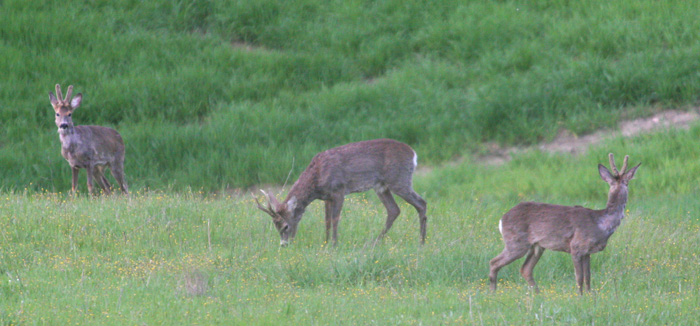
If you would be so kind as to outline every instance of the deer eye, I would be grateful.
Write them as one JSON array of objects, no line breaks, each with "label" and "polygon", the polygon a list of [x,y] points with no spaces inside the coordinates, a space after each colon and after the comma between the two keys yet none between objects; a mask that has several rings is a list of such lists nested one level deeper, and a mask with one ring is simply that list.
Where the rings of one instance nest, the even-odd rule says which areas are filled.
[{"label": "deer eye", "polygon": [[69,113],[68,116],[69,117],[71,117],[73,115]]},{"label": "deer eye", "polygon": [[56,117],[59,117],[61,115],[58,113],[56,113]]}]

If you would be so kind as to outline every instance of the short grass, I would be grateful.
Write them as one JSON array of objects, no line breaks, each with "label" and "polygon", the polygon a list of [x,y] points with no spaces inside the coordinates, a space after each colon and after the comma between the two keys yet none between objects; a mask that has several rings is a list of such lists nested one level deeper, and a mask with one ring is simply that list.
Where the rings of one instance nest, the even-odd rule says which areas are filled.
[{"label": "short grass", "polygon": [[578,134],[612,125],[623,118],[634,117],[664,108],[686,108],[697,103],[700,86],[700,24],[697,5],[692,1],[625,0],[621,1],[432,1],[403,0],[371,1],[266,0],[256,1],[186,0],[46,1],[0,0],[0,122],[0,178],[3,188],[21,192],[26,187],[64,193],[70,186],[70,171],[61,155],[47,94],[57,84],[73,84],[85,97],[74,117],[77,124],[98,124],[116,128],[123,134],[127,146],[126,173],[132,189],[203,189],[207,191],[282,182],[290,170],[297,176],[315,153],[347,142],[386,137],[395,138],[416,148],[423,163],[438,164],[482,148],[484,142],[529,144],[552,138],[561,127]]},{"label": "short grass", "polygon": [[[700,134],[700,126],[687,131],[673,131],[608,142],[580,157],[529,152],[500,167],[485,167],[466,162],[456,166],[437,168],[418,177],[415,188],[429,200],[429,235],[426,245],[420,247],[416,211],[399,199],[402,213],[384,242],[375,246],[373,240],[383,227],[384,211],[373,193],[348,196],[339,230],[341,240],[337,249],[324,245],[322,204],[312,203],[301,224],[297,240],[287,248],[278,247],[279,238],[267,215],[257,210],[251,198],[195,192],[134,191],[129,197],[69,197],[62,193],[24,191],[4,192],[0,198],[0,324],[143,324],[338,325],[439,324],[615,324],[619,325],[694,324],[700,319],[700,251],[700,192],[697,138]],[[488,261],[503,249],[496,225],[501,215],[519,201],[533,200],[600,208],[606,203],[607,187],[597,174],[596,163],[607,163],[607,152],[631,156],[630,163],[644,162],[631,183],[627,216],[603,252],[592,255],[592,293],[578,297],[570,256],[547,251],[534,272],[542,293],[535,296],[518,273],[520,260],[504,268],[499,275],[499,290],[495,293],[488,292]]]}]

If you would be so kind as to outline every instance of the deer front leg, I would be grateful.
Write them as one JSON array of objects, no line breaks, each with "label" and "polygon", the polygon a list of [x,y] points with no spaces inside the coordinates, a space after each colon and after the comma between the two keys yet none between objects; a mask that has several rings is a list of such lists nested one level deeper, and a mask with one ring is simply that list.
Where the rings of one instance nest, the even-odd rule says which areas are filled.
[{"label": "deer front leg", "polygon": [[71,167],[72,173],[72,192],[73,194],[77,194],[78,179],[79,173],[79,168],[77,167]]},{"label": "deer front leg", "polygon": [[583,281],[584,277],[583,266],[583,255],[576,254],[572,253],[572,258],[574,265],[575,272],[575,276],[579,291],[579,294],[582,295],[583,291]]},{"label": "deer front leg", "polygon": [[88,193],[91,195],[95,195],[94,192],[93,182],[94,176],[94,167],[88,167],[86,168],[87,174],[87,181]]},{"label": "deer front leg", "polygon": [[584,282],[586,287],[586,291],[590,292],[591,291],[590,284],[590,276],[591,278],[590,271],[590,254],[587,254],[582,257],[583,262],[582,260],[583,266],[582,264]]}]

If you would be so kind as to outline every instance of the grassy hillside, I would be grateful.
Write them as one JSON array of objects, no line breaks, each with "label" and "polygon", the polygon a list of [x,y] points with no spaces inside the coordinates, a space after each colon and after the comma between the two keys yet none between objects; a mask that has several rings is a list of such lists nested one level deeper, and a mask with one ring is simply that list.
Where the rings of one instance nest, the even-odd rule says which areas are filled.
[{"label": "grassy hillside", "polygon": [[5,0],[0,2],[0,108],[0,177],[3,189],[69,190],[69,169],[60,152],[47,94],[56,83],[71,84],[84,95],[83,106],[75,112],[76,123],[112,126],[121,132],[127,144],[126,174],[132,189],[216,189],[282,182],[295,159],[293,174],[297,175],[317,151],[348,142],[381,137],[395,138],[415,146],[423,163],[433,164],[480,149],[484,140],[510,144],[531,143],[552,137],[560,127],[579,133],[611,125],[623,117],[641,115],[660,108],[692,106],[700,93],[700,23],[696,4],[688,1],[502,1],[485,3],[456,1],[242,1],[205,0],[195,1],[39,1]]},{"label": "grassy hillside", "polygon": [[[552,138],[562,127],[579,134],[662,109],[696,107],[700,90],[700,9],[691,1],[450,1],[184,0],[46,1],[0,0],[0,287],[0,325],[137,324],[391,325],[484,324],[696,324],[700,317],[700,218],[699,127],[607,141],[581,156],[523,152],[502,166],[480,166],[468,158],[491,141],[505,145],[529,144]],[[418,151],[420,164],[434,166],[415,177],[415,188],[428,202],[428,240],[421,247],[415,210],[399,199],[402,213],[381,245],[373,244],[384,224],[385,211],[373,193],[352,195],[345,201],[337,248],[325,247],[321,203],[309,206],[294,244],[281,249],[275,228],[249,197],[232,197],[217,190],[283,182],[291,168],[295,179],[316,152],[343,143],[386,136],[409,143]],[[596,165],[607,162],[608,151],[642,164],[631,184],[626,217],[604,251],[592,256],[592,293],[579,298],[569,255],[547,251],[534,272],[542,293],[534,296],[518,272],[522,259],[502,269],[497,294],[488,292],[488,261],[502,250],[497,219],[517,202],[531,200],[602,209],[608,189],[598,175]],[[48,95],[57,83],[73,86],[85,96],[73,119],[79,124],[107,125],[121,131],[127,146],[126,170],[131,196],[69,197],[70,171],[61,154]],[[460,163],[440,164],[462,155]]]},{"label": "grassy hillside", "polygon": [[[131,196],[75,197],[52,193],[4,193],[0,198],[0,324],[99,324],[104,325],[145,324],[324,325],[451,324],[684,325],[697,323],[700,317],[700,277],[698,273],[700,237],[700,171],[697,163],[700,128],[610,141],[581,157],[527,153],[500,167],[479,167],[468,163],[436,170],[418,178],[416,188],[429,202],[428,241],[420,247],[416,211],[399,199],[402,213],[381,245],[372,245],[383,226],[385,212],[372,193],[350,196],[345,203],[337,248],[324,247],[322,203],[312,203],[303,219],[295,242],[287,248],[279,248],[279,237],[268,216],[256,209],[252,199],[210,196],[199,193],[134,192]],[[534,296],[518,272],[522,259],[502,269],[497,294],[488,292],[488,261],[503,249],[496,225],[501,215],[520,200],[534,200],[599,208],[604,207],[608,188],[598,175],[596,164],[607,163],[607,151],[631,155],[630,163],[643,162],[631,184],[626,217],[604,251],[591,257],[593,293],[578,297],[571,260],[567,254],[546,251],[534,272],[542,293]]]}]

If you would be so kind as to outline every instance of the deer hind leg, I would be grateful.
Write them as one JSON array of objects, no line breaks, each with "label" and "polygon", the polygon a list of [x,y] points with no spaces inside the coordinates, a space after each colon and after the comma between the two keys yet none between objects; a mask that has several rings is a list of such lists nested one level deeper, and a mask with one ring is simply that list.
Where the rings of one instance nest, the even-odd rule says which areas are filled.
[{"label": "deer hind leg", "polygon": [[112,164],[110,168],[111,169],[111,173],[117,182],[120,186],[121,191],[125,194],[128,194],[128,187],[125,178],[123,170],[123,161],[121,162],[116,162],[116,164]]},{"label": "deer hind leg", "polygon": [[104,174],[104,166],[96,166],[95,169],[94,173],[94,177],[99,186],[100,186],[105,194],[110,195],[111,193],[111,186],[109,182],[106,178]]},{"label": "deer hind leg", "polygon": [[[107,189],[109,189],[109,192],[111,192],[111,188],[112,186],[108,179],[106,178],[105,171],[106,166],[102,166],[100,169],[101,176],[102,182]],[[110,168],[111,170],[111,167]]]},{"label": "deer hind leg", "polygon": [[329,244],[330,236],[330,232],[332,224],[332,201],[328,200],[326,200],[325,202],[324,200],[325,206],[325,219],[326,233],[326,237],[325,242]]},{"label": "deer hind leg", "polygon": [[489,272],[490,287],[492,291],[495,291],[497,286],[497,275],[499,270],[503,267],[522,257],[528,252],[530,248],[524,245],[513,246],[509,249],[507,244],[505,249],[497,256],[490,261],[490,274]]},{"label": "deer hind leg", "polygon": [[124,168],[121,166],[112,166],[111,171],[112,169],[112,175],[119,185],[119,188],[121,188],[123,194],[129,195],[129,186],[127,186],[126,181],[124,177]]},{"label": "deer hind leg", "polygon": [[337,230],[340,219],[341,212],[344,200],[344,196],[336,196],[331,201],[331,213],[332,233],[332,237],[333,245],[337,247]]},{"label": "deer hind leg", "polygon": [[107,187],[106,188],[110,190],[111,193],[111,186],[112,186],[111,184],[104,174],[102,174],[102,180],[103,184]]},{"label": "deer hind leg", "polygon": [[536,244],[528,250],[527,255],[525,261],[520,270],[521,275],[525,278],[529,285],[529,286],[533,288],[536,293],[539,293],[539,290],[534,279],[533,274],[533,270],[543,253],[545,249]]},{"label": "deer hind leg", "polygon": [[383,190],[375,190],[376,193],[381,201],[385,207],[387,211],[387,218],[384,230],[380,234],[377,239],[377,241],[381,240],[386,234],[392,226],[394,222],[400,213],[400,209],[395,201],[392,194],[387,188]]},{"label": "deer hind leg", "polygon": [[406,190],[402,189],[390,189],[395,193],[406,201],[413,206],[414,206],[418,213],[420,222],[420,226],[421,244],[425,243],[426,234],[427,230],[427,218],[426,214],[427,208],[427,202],[410,188]]}]

